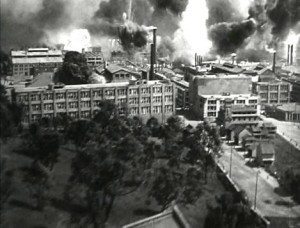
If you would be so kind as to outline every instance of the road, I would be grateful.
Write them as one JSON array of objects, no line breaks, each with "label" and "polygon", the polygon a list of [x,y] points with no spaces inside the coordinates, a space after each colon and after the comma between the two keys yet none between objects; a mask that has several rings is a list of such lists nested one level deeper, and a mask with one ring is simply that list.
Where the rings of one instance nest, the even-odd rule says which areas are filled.
[{"label": "road", "polygon": [[[262,214],[262,215],[271,220],[271,224],[274,223],[271,227],[300,227],[300,205],[293,206],[293,202],[290,197],[281,196],[274,191],[278,184],[275,179],[268,175],[266,172],[262,171],[259,175],[258,179],[257,200],[257,208]],[[238,152],[233,149],[232,158],[232,167],[231,178],[236,184],[239,188],[245,190],[249,199],[253,205],[254,200],[256,180],[257,169],[251,168],[245,164],[245,160]],[[222,156],[219,158],[219,162],[222,167],[229,173],[230,167],[230,159],[231,149],[228,145],[224,143],[222,147],[224,152]],[[282,222],[279,226],[275,224],[278,219]]]},{"label": "road", "polygon": [[261,116],[262,119],[273,123],[276,127],[277,125],[277,133],[283,137],[293,145],[297,148],[300,149],[300,123],[281,121],[280,121],[276,119],[263,116]]}]

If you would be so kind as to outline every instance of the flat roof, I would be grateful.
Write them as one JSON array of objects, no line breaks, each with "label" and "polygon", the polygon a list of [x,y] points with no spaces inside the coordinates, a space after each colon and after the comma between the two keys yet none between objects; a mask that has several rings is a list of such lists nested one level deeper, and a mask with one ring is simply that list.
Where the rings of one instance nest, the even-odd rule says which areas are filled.
[{"label": "flat roof", "polygon": [[258,99],[259,97],[259,96],[251,94],[237,94],[223,95],[219,94],[209,95],[200,95],[202,94],[198,95],[204,98],[212,98],[216,99],[221,98],[225,98],[223,99],[230,98],[232,99],[237,98],[247,98]]},{"label": "flat roof", "polygon": [[279,106],[277,106],[277,109],[288,112],[293,112],[300,113],[300,103],[289,103],[287,104],[283,104]]},{"label": "flat roof", "polygon": [[63,61],[62,55],[61,57],[48,57],[44,56],[46,57],[41,57],[25,58],[27,57],[21,58],[12,58],[12,63],[15,64],[29,64],[46,63],[62,63]]},{"label": "flat roof", "polygon": [[11,51],[11,56],[14,57],[18,57],[35,56],[39,55],[37,56],[43,55],[41,56],[54,55],[61,55],[62,57],[62,51],[60,50],[38,49],[29,49],[27,50],[23,50]]},{"label": "flat roof", "polygon": [[[116,83],[95,84],[89,84],[69,85],[64,85],[63,87],[59,88],[54,88],[57,90],[63,90],[82,89],[103,88],[112,87],[123,87],[131,85],[134,86],[139,86],[139,84],[133,84],[129,83],[131,82],[118,82]],[[31,87],[19,88],[15,88],[15,91],[20,93],[23,92],[27,92],[42,91],[49,88],[47,87],[49,86],[39,86],[35,87]],[[165,84],[164,81],[154,80],[153,81],[149,81],[145,84],[140,84],[141,85],[160,85]],[[138,82],[138,81],[139,80],[135,81]]]}]

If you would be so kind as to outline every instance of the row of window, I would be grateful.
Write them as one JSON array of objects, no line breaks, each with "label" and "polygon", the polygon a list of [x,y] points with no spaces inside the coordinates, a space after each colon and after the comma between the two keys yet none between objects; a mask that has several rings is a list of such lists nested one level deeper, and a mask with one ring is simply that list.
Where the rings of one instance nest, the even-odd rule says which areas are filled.
[{"label": "row of window", "polygon": [[[260,90],[266,91],[267,90],[274,91],[278,91],[279,87],[279,85],[261,85],[260,88]],[[280,85],[280,90],[287,91],[289,90],[289,85]]]}]

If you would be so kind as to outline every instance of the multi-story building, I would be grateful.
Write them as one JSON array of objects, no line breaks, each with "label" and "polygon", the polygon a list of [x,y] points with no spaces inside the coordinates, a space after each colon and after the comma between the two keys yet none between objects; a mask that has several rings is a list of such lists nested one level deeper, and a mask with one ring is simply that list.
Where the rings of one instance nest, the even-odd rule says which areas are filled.
[{"label": "multi-story building", "polygon": [[185,109],[184,110],[189,108],[189,83],[183,80],[172,80],[172,81],[176,86],[176,108],[183,109]]},{"label": "multi-story building", "polygon": [[300,104],[294,103],[290,103],[288,104],[284,104],[276,106],[272,105],[266,106],[265,109],[266,115],[279,120],[284,121],[291,121],[300,122]]},{"label": "multi-story building", "polygon": [[[231,105],[229,107],[226,103],[224,108],[225,110],[225,122],[226,126],[233,125],[238,125],[249,126],[256,125],[258,124],[260,119],[259,116],[259,111],[257,107],[256,107],[258,104],[256,100],[255,103],[250,103],[255,101],[251,99],[249,105]],[[229,101],[230,103],[234,101]],[[225,103],[227,102],[225,99]]]},{"label": "multi-story building", "polygon": [[110,64],[105,68],[104,73],[104,75],[106,79],[107,82],[113,82],[111,83],[118,82],[127,82],[131,80],[132,78],[137,79],[135,78],[140,78],[140,73],[134,71],[118,65],[114,64]]},{"label": "multi-story building", "polygon": [[15,51],[11,50],[11,54],[13,69],[13,75],[16,79],[20,78],[21,79],[25,76],[29,76],[44,72],[49,72],[62,65],[63,61],[63,55],[61,50],[51,50],[47,48],[30,48],[26,50]]},{"label": "multi-story building", "polygon": [[[189,97],[190,109],[198,118],[205,119],[209,121],[215,121],[219,114],[220,110],[224,108],[226,102],[227,106],[230,102],[231,106],[238,105],[251,107],[255,109],[258,115],[260,111],[259,97],[255,95],[251,94],[251,77],[240,75],[207,75],[205,76],[197,76],[190,82],[189,91]],[[245,118],[247,117],[241,116],[238,118]],[[247,115],[250,113],[245,113],[243,114]]]},{"label": "multi-story building", "polygon": [[292,85],[289,83],[279,80],[275,80],[271,81],[268,81],[253,83],[253,93],[258,95],[260,98],[262,107],[264,110],[265,105],[269,104],[274,105],[289,103],[291,98]]},{"label": "multi-story building", "polygon": [[86,59],[87,63],[88,66],[94,68],[98,67],[104,64],[104,59],[103,54],[101,48],[102,47],[92,47],[90,51],[84,51],[83,49],[83,53]]},{"label": "multi-story building", "polygon": [[58,87],[49,85],[48,87],[34,87],[16,88],[13,93],[13,96],[16,101],[23,104],[25,110],[24,123],[32,123],[44,117],[51,118],[55,117],[63,113],[75,119],[86,118],[92,118],[99,108],[99,102],[103,100],[109,100],[114,102],[119,108],[120,114],[127,114],[130,116],[138,116],[145,120],[151,117],[155,117],[160,121],[164,122],[169,117],[175,113],[175,85],[169,81],[151,81],[140,80],[136,81],[115,83],[99,84],[71,85]]}]

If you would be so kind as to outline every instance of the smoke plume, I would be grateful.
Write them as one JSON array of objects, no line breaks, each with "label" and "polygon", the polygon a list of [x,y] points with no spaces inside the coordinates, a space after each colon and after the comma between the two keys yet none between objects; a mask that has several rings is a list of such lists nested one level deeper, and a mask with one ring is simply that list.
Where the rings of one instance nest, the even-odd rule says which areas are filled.
[{"label": "smoke plume", "polygon": [[209,30],[209,36],[213,43],[213,47],[217,53],[221,55],[225,55],[234,52],[239,48],[245,44],[245,40],[255,32],[255,23],[251,20],[244,20],[246,21],[238,22],[234,22],[230,23],[224,22],[216,24],[211,26]]}]

